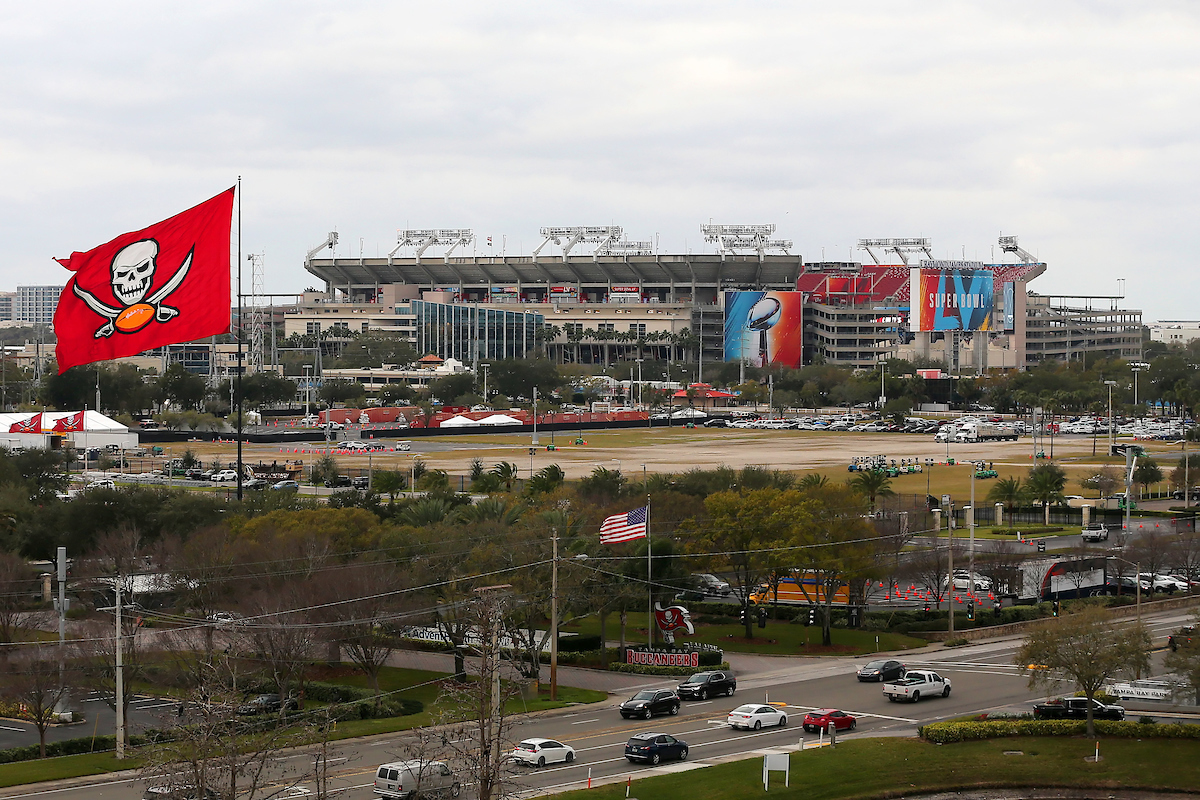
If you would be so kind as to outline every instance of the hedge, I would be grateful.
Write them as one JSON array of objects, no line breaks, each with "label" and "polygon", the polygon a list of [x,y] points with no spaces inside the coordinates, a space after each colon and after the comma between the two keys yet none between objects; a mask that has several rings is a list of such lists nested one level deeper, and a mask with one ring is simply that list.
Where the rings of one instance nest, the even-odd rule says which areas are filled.
[{"label": "hedge", "polygon": [[[1086,720],[986,720],[982,721],[958,721],[934,723],[920,727],[918,731],[919,736],[932,743],[939,744],[1017,736],[1084,736],[1087,729]],[[1200,739],[1200,726],[1175,723],[1161,724],[1148,724],[1130,721],[1094,720],[1096,734],[1117,738],[1165,738]]]},{"label": "hedge", "polygon": [[[640,674],[671,676],[686,676],[696,673],[698,668],[657,666],[617,663],[613,663],[607,668],[611,671]],[[712,669],[730,670],[731,668],[728,662],[721,662],[720,664],[712,665]]]},{"label": "hedge", "polygon": [[[115,735],[100,735],[95,737],[86,737],[49,742],[46,745],[46,757],[55,757],[116,750],[116,739]],[[40,759],[40,748],[37,744],[0,750],[0,764]],[[170,738],[161,731],[149,730],[144,734],[128,736],[128,744],[133,748],[155,741],[164,741]]]},{"label": "hedge", "polygon": [[601,646],[601,640],[599,635],[579,635],[577,636],[559,637],[558,644],[558,653],[573,652],[598,651]]}]

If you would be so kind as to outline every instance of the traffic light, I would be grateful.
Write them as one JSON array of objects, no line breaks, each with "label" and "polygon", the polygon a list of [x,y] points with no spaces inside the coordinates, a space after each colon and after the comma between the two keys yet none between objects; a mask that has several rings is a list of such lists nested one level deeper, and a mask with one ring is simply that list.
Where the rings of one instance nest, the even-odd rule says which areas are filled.
[{"label": "traffic light", "polygon": [[809,626],[815,623],[815,608],[810,607],[804,625]]},{"label": "traffic light", "polygon": [[968,601],[967,606],[967,619],[973,621],[975,618],[975,607],[973,601]]},{"label": "traffic light", "polygon": [[926,602],[924,605],[924,614],[927,615],[930,613],[931,609],[930,603]]},{"label": "traffic light", "polygon": [[1058,617],[1060,610],[1060,601],[1057,599],[1055,599],[1052,604],[1052,612],[1054,617]]},{"label": "traffic light", "polygon": [[994,602],[993,606],[994,614],[997,618],[1001,615],[1002,607],[1002,602],[998,597]]},{"label": "traffic light", "polygon": [[765,608],[760,607],[757,612],[758,624],[758,628],[765,628],[767,621],[767,612]]},{"label": "traffic light", "polygon": [[746,621],[746,617],[747,611],[746,607],[741,607],[739,615],[739,624],[745,625]]}]

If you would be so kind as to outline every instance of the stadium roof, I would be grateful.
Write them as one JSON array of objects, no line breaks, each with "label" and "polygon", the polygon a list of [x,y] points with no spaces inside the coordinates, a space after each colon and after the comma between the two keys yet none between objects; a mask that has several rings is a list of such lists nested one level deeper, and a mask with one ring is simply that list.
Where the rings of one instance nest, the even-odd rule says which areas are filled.
[{"label": "stadium roof", "polygon": [[735,255],[697,254],[689,255],[571,257],[565,264],[561,256],[541,256],[535,261],[532,256],[492,257],[400,259],[372,258],[313,259],[304,265],[312,275],[335,286],[369,286],[399,283],[429,286],[532,284],[595,284],[688,285],[692,283],[711,286],[793,288],[804,261],[797,255]]}]

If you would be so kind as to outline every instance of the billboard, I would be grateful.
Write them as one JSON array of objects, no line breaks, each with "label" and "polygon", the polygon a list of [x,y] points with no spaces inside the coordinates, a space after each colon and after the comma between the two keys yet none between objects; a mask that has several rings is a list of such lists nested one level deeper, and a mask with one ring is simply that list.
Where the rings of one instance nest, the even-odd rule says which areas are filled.
[{"label": "billboard", "polygon": [[779,365],[796,368],[802,366],[802,293],[770,291],[726,291],[725,296],[724,351],[726,361],[738,361],[743,359],[755,366]]},{"label": "billboard", "polygon": [[910,286],[911,305],[910,328],[915,331],[980,330],[992,330],[994,272],[984,269],[953,267],[921,267],[911,269]]}]

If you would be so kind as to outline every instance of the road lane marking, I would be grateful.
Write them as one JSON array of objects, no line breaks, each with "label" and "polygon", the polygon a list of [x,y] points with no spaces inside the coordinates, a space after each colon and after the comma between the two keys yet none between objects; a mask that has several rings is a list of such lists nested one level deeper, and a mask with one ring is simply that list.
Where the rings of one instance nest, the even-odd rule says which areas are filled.
[{"label": "road lane marking", "polygon": [[4,726],[0,726],[0,730],[4,730],[24,733],[32,730],[33,729],[23,729],[14,727]]},{"label": "road lane marking", "polygon": [[587,724],[600,721],[598,717],[593,719],[583,720],[571,722],[572,725]]}]

